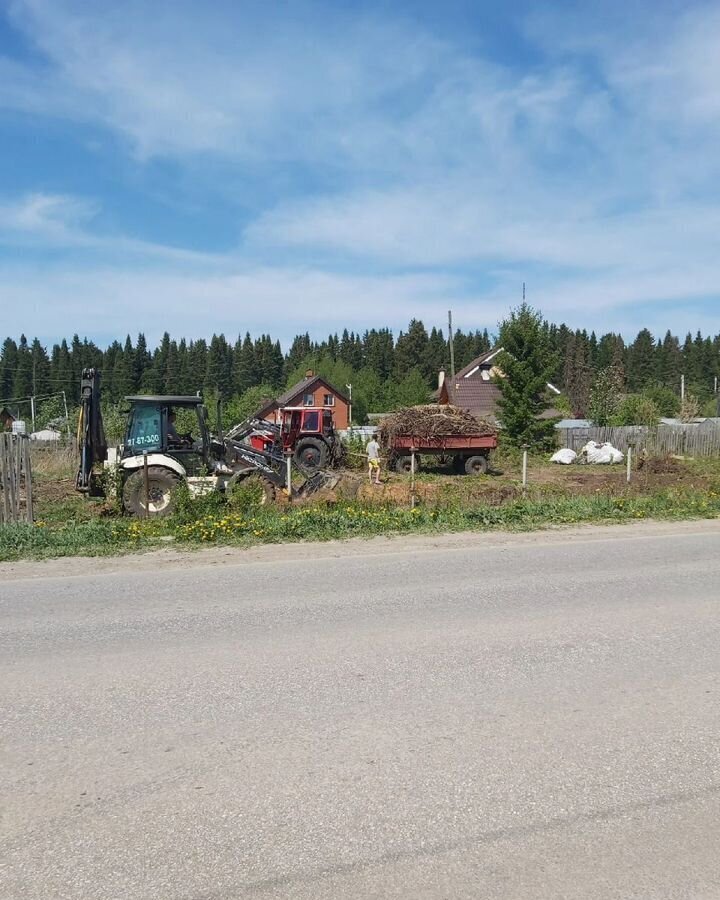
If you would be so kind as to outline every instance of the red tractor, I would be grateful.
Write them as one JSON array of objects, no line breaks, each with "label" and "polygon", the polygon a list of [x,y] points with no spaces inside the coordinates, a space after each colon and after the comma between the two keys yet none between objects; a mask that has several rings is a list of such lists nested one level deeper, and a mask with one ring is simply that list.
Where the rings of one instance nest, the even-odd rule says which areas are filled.
[{"label": "red tractor", "polygon": [[266,452],[274,450],[291,451],[298,466],[307,473],[313,473],[325,468],[339,465],[342,458],[342,443],[336,435],[332,410],[324,407],[285,407],[279,410],[279,424],[256,419],[250,419],[230,431],[229,436],[237,440],[244,440],[255,449]]},{"label": "red tractor", "polygon": [[308,472],[313,472],[340,464],[342,453],[342,443],[336,435],[332,410],[324,407],[285,407],[280,410],[280,433],[283,450],[292,450],[298,466]]}]

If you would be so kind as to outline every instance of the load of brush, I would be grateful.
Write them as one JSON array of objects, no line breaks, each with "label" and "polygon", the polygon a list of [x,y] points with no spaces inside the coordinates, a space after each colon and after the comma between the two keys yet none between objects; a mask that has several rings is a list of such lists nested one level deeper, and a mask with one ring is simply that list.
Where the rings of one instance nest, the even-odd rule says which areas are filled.
[{"label": "load of brush", "polygon": [[455,406],[434,404],[408,407],[399,410],[384,418],[379,429],[381,443],[385,446],[391,445],[394,439],[400,435],[413,437],[421,444],[433,438],[446,437],[456,435],[492,435],[497,431],[491,423],[477,418],[465,410]]}]

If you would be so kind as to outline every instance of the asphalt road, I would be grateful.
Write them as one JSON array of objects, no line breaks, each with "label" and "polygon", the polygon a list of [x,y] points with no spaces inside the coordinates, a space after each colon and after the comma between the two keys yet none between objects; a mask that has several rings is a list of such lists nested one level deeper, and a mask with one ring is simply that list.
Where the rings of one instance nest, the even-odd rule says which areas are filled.
[{"label": "asphalt road", "polygon": [[708,524],[517,538],[453,537],[329,547],[311,546],[159,564],[149,559],[75,564],[75,576],[54,567],[5,570],[0,585],[0,897],[18,900],[297,898],[717,898],[720,891],[720,527]]}]

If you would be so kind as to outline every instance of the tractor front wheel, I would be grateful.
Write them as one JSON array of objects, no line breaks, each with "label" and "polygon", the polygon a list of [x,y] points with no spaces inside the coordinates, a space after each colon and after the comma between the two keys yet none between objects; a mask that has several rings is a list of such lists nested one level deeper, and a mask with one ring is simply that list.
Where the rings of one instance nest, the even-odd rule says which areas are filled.
[{"label": "tractor front wheel", "polygon": [[322,440],[315,438],[304,438],[298,442],[294,454],[296,462],[301,469],[306,473],[313,473],[318,471],[325,467],[327,460],[328,450],[327,446]]},{"label": "tractor front wheel", "polygon": [[148,469],[148,495],[146,504],[146,495],[144,471],[141,467],[132,472],[125,481],[123,488],[123,506],[126,512],[139,517],[163,517],[171,514],[175,505],[174,501],[173,492],[180,482],[180,477],[174,472],[163,467],[151,466]]}]

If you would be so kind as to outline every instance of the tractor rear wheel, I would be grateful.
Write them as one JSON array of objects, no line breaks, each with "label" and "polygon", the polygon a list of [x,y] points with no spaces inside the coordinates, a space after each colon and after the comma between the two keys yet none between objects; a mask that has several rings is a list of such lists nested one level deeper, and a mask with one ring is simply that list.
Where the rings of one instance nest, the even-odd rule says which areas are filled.
[{"label": "tractor rear wheel", "polygon": [[327,461],[328,451],[327,445],[321,440],[317,438],[308,437],[302,439],[297,443],[294,455],[297,465],[306,473],[314,473],[325,467]]},{"label": "tractor rear wheel", "polygon": [[143,468],[136,469],[125,481],[123,488],[123,506],[126,512],[139,517],[165,517],[172,513],[175,503],[172,491],[180,484],[181,478],[172,470],[156,466],[149,466],[148,471],[148,501],[146,510],[145,481]]},{"label": "tractor rear wheel", "polygon": [[465,472],[470,475],[477,474],[485,474],[488,470],[488,459],[485,455],[469,456],[465,461]]}]

